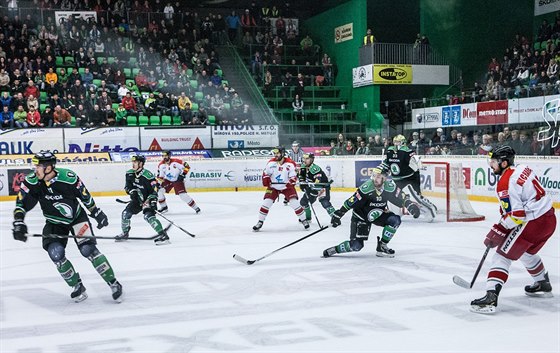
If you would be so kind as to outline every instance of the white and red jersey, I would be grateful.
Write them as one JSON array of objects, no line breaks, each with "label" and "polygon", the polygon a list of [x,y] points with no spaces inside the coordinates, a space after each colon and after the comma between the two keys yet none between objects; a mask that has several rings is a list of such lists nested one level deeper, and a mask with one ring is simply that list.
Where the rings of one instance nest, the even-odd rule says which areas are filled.
[{"label": "white and red jersey", "polygon": [[169,162],[161,161],[158,166],[158,178],[173,182],[177,181],[178,177],[182,174],[187,174],[191,167],[185,162],[184,164],[182,160],[174,158],[170,158]]},{"label": "white and red jersey", "polygon": [[269,160],[263,172],[263,179],[268,178],[272,181],[270,187],[277,190],[285,190],[287,186],[286,187],[287,182],[293,185],[297,182],[297,178],[296,165],[294,161],[289,158],[284,157],[282,164],[274,158]]},{"label": "white and red jersey", "polygon": [[500,204],[502,217],[500,223],[505,227],[509,229],[514,228],[520,224],[536,219],[549,211],[552,207],[552,199],[546,193],[533,170],[526,166],[522,165],[518,165],[507,168],[501,175],[496,189]]}]

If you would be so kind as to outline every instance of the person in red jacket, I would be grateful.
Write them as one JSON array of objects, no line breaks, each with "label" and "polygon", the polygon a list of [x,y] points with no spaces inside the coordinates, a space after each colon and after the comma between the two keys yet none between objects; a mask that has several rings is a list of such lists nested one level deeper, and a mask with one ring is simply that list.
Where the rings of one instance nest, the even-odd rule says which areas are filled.
[{"label": "person in red jacket", "polygon": [[40,97],[40,92],[37,86],[35,86],[33,81],[29,79],[27,87],[25,89],[23,94],[25,98],[27,98],[32,95],[34,97]]},{"label": "person in red jacket", "polygon": [[132,96],[130,92],[127,92],[125,96],[123,97],[122,102],[123,107],[125,108],[128,114],[136,114],[137,112],[137,108],[135,99]]},{"label": "person in red jacket", "polygon": [[30,108],[27,114],[27,122],[30,128],[31,127],[40,127],[44,126],[41,122],[41,117],[39,111],[37,111],[34,107],[30,107]]}]

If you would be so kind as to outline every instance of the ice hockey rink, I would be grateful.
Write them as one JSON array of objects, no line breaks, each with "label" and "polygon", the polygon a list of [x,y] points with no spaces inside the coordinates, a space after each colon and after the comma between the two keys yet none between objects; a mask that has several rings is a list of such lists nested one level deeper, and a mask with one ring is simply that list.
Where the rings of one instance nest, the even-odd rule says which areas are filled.
[{"label": "ice hockey rink", "polygon": [[[471,223],[445,223],[442,214],[431,224],[407,216],[390,245],[397,253],[394,259],[375,257],[375,237],[382,229],[374,227],[363,251],[325,259],[320,257],[324,249],[348,239],[350,215],[345,216],[341,227],[328,229],[250,266],[235,261],[231,255],[238,254],[248,259],[256,259],[309,233],[298,222],[291,208],[278,204],[273,206],[261,232],[253,233],[263,192],[206,192],[191,194],[203,210],[198,216],[175,196],[169,196],[170,212],[165,215],[197,236],[193,239],[174,227],[170,228],[171,245],[156,247],[151,240],[116,243],[110,240],[98,240],[98,247],[107,256],[124,288],[124,301],[119,305],[112,301],[109,288],[71,242],[66,254],[81,275],[90,297],[78,304],[70,300],[70,291],[41,247],[41,238],[31,238],[25,243],[14,241],[10,232],[14,202],[1,202],[0,352],[383,352],[560,352],[560,249],[558,229],[540,253],[553,283],[554,298],[540,299],[525,296],[523,287],[533,281],[519,262],[513,264],[508,282],[502,291],[497,314],[490,316],[470,313],[469,302],[483,295],[486,274],[493,254],[492,250],[473,289],[467,290],[453,284],[452,277],[458,275],[470,281],[484,251],[483,238],[498,217],[498,203],[473,203],[475,210],[487,217],[486,221]],[[97,204],[109,215],[110,226],[98,231],[96,235],[113,236],[120,232],[120,215],[123,205],[115,202],[115,197],[96,197]],[[153,232],[140,214],[133,218],[131,236],[152,236]],[[26,218],[30,233],[40,233],[44,220],[38,206]],[[350,192],[333,192],[332,201],[338,208]],[[326,226],[330,219],[319,204],[314,204],[321,224]],[[319,229],[314,218],[311,231]]]}]

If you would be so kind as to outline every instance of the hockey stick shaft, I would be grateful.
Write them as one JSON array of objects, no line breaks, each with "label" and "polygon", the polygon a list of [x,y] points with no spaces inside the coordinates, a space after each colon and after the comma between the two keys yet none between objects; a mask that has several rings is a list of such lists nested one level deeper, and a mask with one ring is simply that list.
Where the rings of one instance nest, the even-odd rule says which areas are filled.
[{"label": "hockey stick shaft", "polygon": [[237,255],[232,256],[237,260],[243,262],[248,265],[250,265],[258,261],[260,261],[284,249],[302,241],[306,239],[319,233],[328,228],[328,226],[325,226],[301,238],[294,241],[275,250],[255,260],[246,260]]},{"label": "hockey stick shaft", "polygon": [[316,213],[314,209],[313,204],[310,199],[309,194],[308,194],[306,189],[304,189],[304,194],[306,195],[309,205],[319,227],[322,228],[322,227],[319,221]]},{"label": "hockey stick shaft", "polygon": [[[99,239],[116,240],[116,237],[105,236],[83,235],[82,236],[69,234],[70,235],[54,234],[46,234],[48,235],[34,233],[30,233],[25,236],[32,237],[55,238],[79,239]],[[152,240],[158,237],[160,235],[158,234],[150,237],[127,237],[126,240]],[[170,227],[171,225],[167,225],[164,229],[166,232]]]},{"label": "hockey stick shaft", "polygon": [[[175,223],[165,216],[160,212],[156,210],[155,209],[155,213],[167,221],[172,225],[178,228],[185,233],[194,238],[195,236],[196,238],[195,234],[189,232],[180,226]],[[126,204],[127,204],[131,201],[127,201],[116,198],[116,202]]]},{"label": "hockey stick shaft", "polygon": [[471,289],[473,286],[476,280],[484,262],[489,252],[491,246],[487,246],[485,251],[481,259],[472,279],[470,283],[465,280],[462,278],[456,275],[453,278],[453,282],[458,285],[462,287],[467,289]]}]

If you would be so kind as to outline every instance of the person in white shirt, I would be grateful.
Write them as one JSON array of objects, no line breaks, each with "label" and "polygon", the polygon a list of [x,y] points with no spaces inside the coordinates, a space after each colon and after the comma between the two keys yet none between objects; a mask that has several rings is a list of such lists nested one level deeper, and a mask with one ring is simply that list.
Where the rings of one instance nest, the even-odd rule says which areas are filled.
[{"label": "person in white shirt", "polygon": [[190,167],[188,163],[176,158],[171,158],[172,152],[167,150],[162,152],[163,159],[158,166],[157,179],[160,185],[158,192],[159,213],[168,211],[168,207],[166,201],[165,192],[169,193],[173,188],[176,194],[193,209],[197,214],[201,211],[192,197],[188,195],[185,186],[185,178],[188,174]]}]

